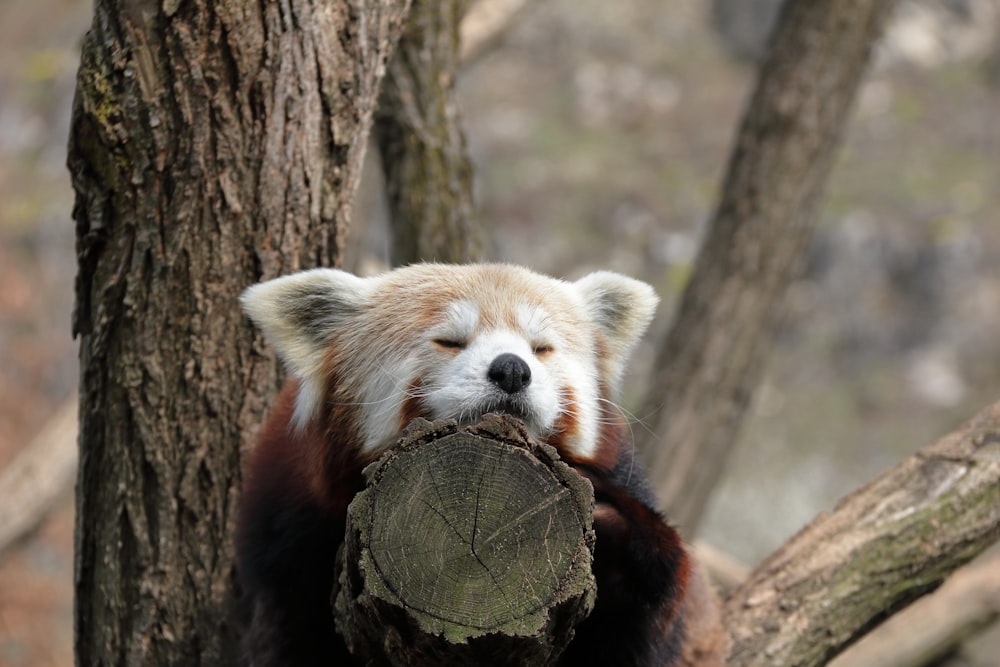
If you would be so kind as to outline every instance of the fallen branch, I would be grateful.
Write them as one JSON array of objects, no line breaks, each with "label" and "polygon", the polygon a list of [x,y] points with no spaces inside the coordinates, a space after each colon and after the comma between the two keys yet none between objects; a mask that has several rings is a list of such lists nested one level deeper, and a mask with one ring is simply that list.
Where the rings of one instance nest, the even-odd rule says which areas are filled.
[{"label": "fallen branch", "polygon": [[75,394],[57,410],[44,428],[0,473],[0,533],[0,557],[10,547],[41,523],[58,500],[72,488],[77,466],[77,428],[78,398]]},{"label": "fallen branch", "polygon": [[974,557],[1000,537],[1000,402],[982,411],[963,427],[920,451],[840,502],[832,514],[821,515],[761,564],[744,584],[731,593],[725,604],[725,626],[731,630],[733,641],[728,664],[735,667],[766,662],[771,665],[822,665],[891,614],[938,586],[948,574]]}]

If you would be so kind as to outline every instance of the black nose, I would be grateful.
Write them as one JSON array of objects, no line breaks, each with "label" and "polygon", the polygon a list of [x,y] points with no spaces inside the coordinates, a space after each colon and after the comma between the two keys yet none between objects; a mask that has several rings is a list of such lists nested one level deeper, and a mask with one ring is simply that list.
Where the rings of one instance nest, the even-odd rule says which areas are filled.
[{"label": "black nose", "polygon": [[531,383],[531,370],[525,361],[516,355],[509,353],[505,353],[496,357],[491,364],[488,371],[488,379],[508,394],[515,394]]}]

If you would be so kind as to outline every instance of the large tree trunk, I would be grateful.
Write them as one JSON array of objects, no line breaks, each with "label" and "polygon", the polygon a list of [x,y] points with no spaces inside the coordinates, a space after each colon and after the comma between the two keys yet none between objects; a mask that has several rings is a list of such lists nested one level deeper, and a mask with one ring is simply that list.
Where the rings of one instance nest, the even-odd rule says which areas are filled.
[{"label": "large tree trunk", "polygon": [[78,665],[232,664],[234,651],[231,532],[240,480],[240,452],[251,444],[278,375],[275,363],[246,325],[236,302],[241,290],[258,279],[297,269],[337,263],[382,71],[406,9],[404,0],[247,3],[236,0],[167,0],[163,3],[97,0],[78,76],[69,159],[75,191],[79,270],[74,330],[81,343],[80,460],[77,494],[75,648]]},{"label": "large tree trunk", "polygon": [[892,0],[846,0],[835,2],[786,0],[752,98],[738,134],[718,208],[673,325],[657,356],[653,381],[642,414],[655,415],[644,447],[652,456],[651,477],[670,518],[689,537],[694,532],[734,441],[780,317],[785,289],[799,274],[815,226],[817,204],[852,102],[891,5]]}]

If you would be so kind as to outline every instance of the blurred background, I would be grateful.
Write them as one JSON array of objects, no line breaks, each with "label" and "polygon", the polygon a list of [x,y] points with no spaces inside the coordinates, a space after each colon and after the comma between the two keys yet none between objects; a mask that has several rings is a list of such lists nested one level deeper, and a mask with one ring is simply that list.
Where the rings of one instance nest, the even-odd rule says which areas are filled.
[{"label": "blurred background", "polygon": [[[1000,0],[902,0],[858,101],[822,203],[819,232],[809,251],[807,274],[789,294],[789,311],[725,479],[717,492],[702,536],[747,564],[755,563],[836,499],[954,427],[1000,395]],[[655,341],[665,332],[715,204],[733,136],[752,83],[776,0],[537,0],[527,2],[498,43],[465,67],[459,85],[469,145],[477,171],[477,203],[491,236],[493,256],[570,278],[601,267],[621,271],[653,283],[663,299],[660,313],[627,378],[626,407],[639,405]],[[75,263],[72,189],[64,162],[80,41],[91,19],[92,4],[81,0],[0,0],[0,471],[22,451],[74,394],[77,381],[76,346],[69,333]],[[43,525],[0,556],[0,666],[72,665],[73,490],[67,487]],[[376,263],[387,254],[383,215],[373,177],[365,185],[355,218],[355,260]]]}]

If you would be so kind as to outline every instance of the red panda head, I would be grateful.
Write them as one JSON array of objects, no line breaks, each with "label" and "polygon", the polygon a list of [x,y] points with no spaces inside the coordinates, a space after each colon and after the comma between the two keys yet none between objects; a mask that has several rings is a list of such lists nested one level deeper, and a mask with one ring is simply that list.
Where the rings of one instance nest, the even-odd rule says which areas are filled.
[{"label": "red panda head", "polygon": [[241,304],[299,382],[293,424],[302,429],[334,405],[339,416],[348,408],[363,457],[374,458],[394,442],[402,428],[415,416],[473,422],[487,412],[506,412],[521,418],[535,438],[557,441],[576,457],[586,459],[596,454],[603,401],[613,400],[627,356],[647,326],[658,300],[650,286],[612,272],[597,272],[570,283],[509,265],[453,265],[419,264],[365,279],[333,269],[316,269],[265,282],[245,290]]}]

